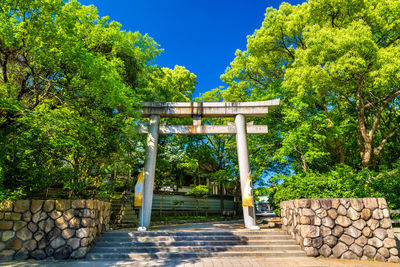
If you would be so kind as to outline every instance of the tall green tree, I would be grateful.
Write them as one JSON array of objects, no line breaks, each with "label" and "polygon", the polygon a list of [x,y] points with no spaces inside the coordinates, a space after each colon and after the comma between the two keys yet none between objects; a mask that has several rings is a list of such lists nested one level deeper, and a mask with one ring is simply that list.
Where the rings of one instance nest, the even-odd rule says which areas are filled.
[{"label": "tall green tree", "polygon": [[118,154],[132,127],[132,119],[138,116],[137,109],[140,102],[148,92],[142,89],[147,73],[153,70],[152,61],[161,51],[156,43],[147,35],[122,31],[119,23],[109,21],[108,17],[99,17],[95,6],[82,6],[77,1],[51,0],[32,0],[22,1],[0,0],[0,131],[1,139],[0,163],[4,178],[0,185],[10,189],[21,187],[25,192],[46,188],[48,184],[60,184],[71,190],[71,194],[84,195],[85,181],[91,183],[100,176],[105,177],[106,166],[116,160],[112,155]]},{"label": "tall green tree", "polygon": [[393,140],[398,140],[400,116],[399,110],[400,44],[400,1],[379,1],[312,0],[296,6],[285,3],[278,9],[268,8],[261,28],[248,38],[247,51],[236,51],[236,57],[222,77],[229,86],[226,93],[230,99],[243,101],[268,99],[277,97],[281,98],[281,108],[275,116],[274,124],[278,128],[281,141],[275,157],[281,161],[292,161],[295,170],[304,171],[311,169],[327,170],[331,164],[344,163],[356,168],[366,168],[377,169],[379,165],[394,162],[394,158],[399,156],[398,149],[389,161],[385,150]]}]

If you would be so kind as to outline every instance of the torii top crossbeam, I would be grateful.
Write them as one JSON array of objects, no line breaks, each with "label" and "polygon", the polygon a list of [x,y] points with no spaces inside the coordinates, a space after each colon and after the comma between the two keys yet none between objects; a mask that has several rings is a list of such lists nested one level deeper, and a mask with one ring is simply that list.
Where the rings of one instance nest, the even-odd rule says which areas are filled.
[{"label": "torii top crossbeam", "polygon": [[[248,117],[261,117],[266,115],[270,109],[274,109],[279,105],[280,99],[273,100],[253,102],[146,102],[142,103],[142,117],[149,117],[151,116],[183,118],[193,117],[193,125],[168,125],[164,124],[159,126],[159,134],[236,134],[236,126],[231,123],[227,125],[201,125],[201,117],[211,118],[224,117],[234,117],[237,115],[242,115]],[[255,125],[251,122],[246,125],[246,132],[250,134],[262,134],[268,132],[268,125]],[[149,123],[142,123],[139,128],[139,133],[144,134],[148,134]]]},{"label": "torii top crossbeam", "polygon": [[266,115],[269,109],[275,108],[279,105],[280,99],[274,99],[274,100],[251,102],[144,102],[142,109],[142,117],[148,117],[152,115],[158,115],[161,117],[192,117],[196,116],[212,118],[221,117],[233,117],[238,114],[241,114],[250,117],[261,117]]}]

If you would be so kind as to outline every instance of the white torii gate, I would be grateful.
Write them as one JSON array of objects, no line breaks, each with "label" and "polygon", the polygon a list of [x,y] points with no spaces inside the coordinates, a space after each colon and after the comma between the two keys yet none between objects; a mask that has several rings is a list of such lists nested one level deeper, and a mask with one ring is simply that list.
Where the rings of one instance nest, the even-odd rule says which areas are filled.
[{"label": "white torii gate", "polygon": [[[139,216],[140,225],[139,229],[147,229],[150,225],[155,171],[158,139],[159,134],[236,134],[237,150],[240,176],[242,199],[243,197],[245,188],[250,172],[247,141],[246,134],[262,134],[268,132],[268,126],[264,125],[259,126],[255,125],[251,122],[246,125],[245,116],[250,117],[262,117],[266,115],[270,109],[276,108],[279,104],[279,99],[254,102],[143,102],[141,117],[149,117],[149,123],[142,123],[139,129],[139,133],[144,134],[148,134],[147,139],[146,155],[144,169],[144,182],[142,206]],[[243,206],[244,226],[249,229],[260,229],[256,224],[254,202],[252,206]],[[181,118],[193,117],[193,125],[181,125],[177,126],[163,125],[160,126],[160,117]],[[220,117],[235,117],[235,124],[221,125],[201,125],[201,117],[213,118]]]}]

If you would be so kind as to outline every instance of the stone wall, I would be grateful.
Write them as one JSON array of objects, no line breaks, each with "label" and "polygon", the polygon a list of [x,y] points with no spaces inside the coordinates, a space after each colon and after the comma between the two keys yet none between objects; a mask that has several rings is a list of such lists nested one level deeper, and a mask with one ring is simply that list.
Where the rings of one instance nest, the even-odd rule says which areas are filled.
[{"label": "stone wall", "polygon": [[286,201],[280,203],[281,208],[282,228],[294,237],[304,250],[308,256],[322,256],[332,258],[374,260],[380,261],[399,262],[398,252],[386,201],[382,198],[365,198],[363,199],[302,199]]},{"label": "stone wall", "polygon": [[105,202],[94,200],[18,200],[14,201],[4,201],[0,203],[0,259],[23,259],[32,258],[36,259],[53,258],[58,259],[77,258],[81,258],[85,257],[89,250],[100,234],[108,229],[110,204]]}]

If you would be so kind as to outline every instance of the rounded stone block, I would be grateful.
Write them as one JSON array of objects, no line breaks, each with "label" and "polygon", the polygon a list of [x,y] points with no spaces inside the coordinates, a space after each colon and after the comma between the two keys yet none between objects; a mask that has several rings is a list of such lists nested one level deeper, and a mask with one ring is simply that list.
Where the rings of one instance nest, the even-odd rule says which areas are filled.
[{"label": "rounded stone block", "polygon": [[41,200],[32,200],[32,201],[30,209],[32,213],[35,213],[41,210],[42,208],[43,202],[45,201]]},{"label": "rounded stone block", "polygon": [[44,237],[45,233],[43,231],[39,231],[34,234],[34,239],[37,241],[43,240],[41,239]]},{"label": "rounded stone block", "polygon": [[338,216],[336,220],[335,219],[336,224],[343,227],[347,227],[351,225],[352,221],[348,218],[344,216],[340,215],[341,216]]},{"label": "rounded stone block", "polygon": [[363,198],[363,203],[365,208],[372,210],[376,209],[377,207],[378,209],[378,203],[376,198]]},{"label": "rounded stone block", "polygon": [[376,248],[381,248],[383,246],[383,242],[379,239],[376,237],[372,237],[374,238],[370,238],[368,241],[368,245],[370,245]]},{"label": "rounded stone block", "polygon": [[60,248],[56,250],[55,250],[54,254],[54,258],[58,260],[66,259],[70,258],[70,256],[72,252],[72,248],[69,246],[65,246]]},{"label": "rounded stone block", "polygon": [[56,200],[55,203],[55,207],[57,211],[61,211],[62,212],[67,210],[70,209],[71,205],[71,201],[69,200]]},{"label": "rounded stone block", "polygon": [[386,229],[383,229],[379,228],[377,229],[373,232],[373,236],[378,238],[383,241],[387,236],[388,238],[388,235]]},{"label": "rounded stone block", "polygon": [[327,211],[325,209],[321,208],[315,211],[315,212],[318,217],[322,219],[323,218],[327,216]]},{"label": "rounded stone block", "polygon": [[71,228],[78,229],[80,226],[80,220],[77,218],[76,217],[72,218],[69,222],[69,227]]},{"label": "rounded stone block", "polygon": [[1,201],[0,204],[0,211],[11,211],[13,210],[14,202],[10,200],[4,200],[6,201]]},{"label": "rounded stone block", "polygon": [[307,256],[311,256],[315,257],[319,255],[319,253],[318,249],[317,249],[313,247],[305,247],[304,250]]},{"label": "rounded stone block", "polygon": [[68,223],[65,221],[63,217],[59,217],[59,218],[55,220],[55,222],[56,226],[62,230],[67,228],[68,227]]},{"label": "rounded stone block", "polygon": [[71,204],[72,208],[75,209],[81,209],[85,208],[86,205],[85,200],[73,200]]},{"label": "rounded stone block", "polygon": [[340,241],[342,242],[348,246],[349,246],[355,242],[355,239],[352,237],[348,235],[344,234],[339,238],[339,242]]},{"label": "rounded stone block", "polygon": [[[34,233],[38,230],[38,226],[35,224],[31,222],[28,224],[28,229],[33,233]],[[26,222],[25,223],[26,225]]]},{"label": "rounded stone block", "polygon": [[383,244],[385,248],[390,248],[388,249],[396,247],[396,243],[395,239],[391,238],[386,238],[383,242]]},{"label": "rounded stone block", "polygon": [[355,240],[355,244],[359,245],[359,246],[363,247],[367,244],[368,240],[365,236],[361,236]]},{"label": "rounded stone block", "polygon": [[54,239],[50,244],[53,249],[57,249],[66,244],[66,242],[63,238],[59,237],[58,237]]},{"label": "rounded stone block", "polygon": [[339,207],[340,203],[340,199],[336,198],[335,199],[331,199],[332,207],[333,209],[337,209]]},{"label": "rounded stone block", "polygon": [[343,205],[347,210],[350,206],[350,199],[346,198],[341,198],[340,201],[341,205]]},{"label": "rounded stone block", "polygon": [[53,200],[47,200],[44,202],[43,209],[45,212],[49,212],[53,210],[55,205],[55,201]]},{"label": "rounded stone block", "polygon": [[14,222],[13,230],[16,231],[17,231],[22,228],[26,225],[27,225],[27,223],[23,221],[18,221]]},{"label": "rounded stone block", "polygon": [[310,199],[300,199],[299,198],[298,203],[299,208],[309,208],[310,206]]},{"label": "rounded stone block", "polygon": [[85,247],[89,246],[91,241],[90,238],[82,238],[81,241],[81,246],[84,247]]},{"label": "rounded stone block", "polygon": [[32,238],[32,232],[26,227],[23,228],[16,232],[16,236],[23,241],[24,241],[28,240]]},{"label": "rounded stone block", "polygon": [[347,210],[343,205],[339,205],[339,207],[337,209],[337,213],[340,215],[345,216],[347,214]]},{"label": "rounded stone block", "polygon": [[310,201],[310,205],[311,209],[315,211],[319,209],[321,207],[320,203],[318,199],[311,199]]},{"label": "rounded stone block", "polygon": [[[304,238],[308,237],[311,238],[318,237],[320,234],[320,228],[316,226],[308,225],[301,225],[300,228],[301,236]],[[77,232],[77,236],[80,237],[82,237],[80,236],[78,235],[78,231],[79,231],[85,228],[80,228]]]},{"label": "rounded stone block", "polygon": [[329,217],[324,217],[322,220],[322,225],[324,226],[332,229],[335,225],[335,222]]},{"label": "rounded stone block", "polygon": [[348,248],[359,257],[361,257],[363,254],[363,248],[359,245],[355,243],[354,243]]},{"label": "rounded stone block", "polygon": [[372,259],[376,255],[377,249],[375,247],[368,245],[366,245],[363,249],[363,255],[367,257],[368,259]]},{"label": "rounded stone block", "polygon": [[13,226],[13,222],[11,221],[0,221],[0,230],[11,230]]},{"label": "rounded stone block", "polygon": [[329,217],[334,220],[337,218],[338,214],[336,210],[334,209],[330,209],[329,211],[328,209],[328,213],[327,211]]},{"label": "rounded stone block", "polygon": [[389,208],[388,207],[386,200],[383,198],[379,198],[377,199],[378,203],[378,207],[381,209]]},{"label": "rounded stone block", "polygon": [[26,242],[25,242],[23,246],[23,247],[29,251],[32,251],[36,249],[37,247],[37,241],[35,240],[30,240]]},{"label": "rounded stone block", "polygon": [[22,244],[20,240],[16,238],[15,238],[11,240],[7,243],[6,248],[9,249],[16,251],[20,249],[22,246]]},{"label": "rounded stone block", "polygon": [[[76,236],[80,238],[88,237],[89,235],[89,228],[81,228],[76,231]],[[302,225],[302,229],[304,227],[305,229],[312,229],[307,227],[309,226],[307,225]],[[316,237],[314,236],[303,236],[306,237]],[[319,231],[318,233],[317,237],[319,235]],[[311,234],[309,235],[312,235],[312,231]],[[312,230],[308,230],[310,231]],[[309,233],[308,231],[307,233]]]},{"label": "rounded stone block", "polygon": [[333,247],[337,244],[338,240],[337,237],[330,235],[323,238],[323,243],[329,246],[329,247]]},{"label": "rounded stone block", "polygon": [[399,263],[400,262],[400,258],[397,256],[391,256],[388,260],[388,262],[393,263]]},{"label": "rounded stone block", "polygon": [[62,236],[63,238],[68,240],[69,239],[75,234],[75,230],[74,229],[66,228],[68,229],[64,229],[62,232]]},{"label": "rounded stone block", "polygon": [[68,221],[74,217],[74,210],[72,209],[70,209],[68,210],[63,213],[63,217],[65,221]]},{"label": "rounded stone block", "polygon": [[87,254],[89,250],[87,247],[82,247],[75,251],[71,254],[71,258],[75,259],[79,259],[84,258]]},{"label": "rounded stone block", "polygon": [[383,248],[379,248],[377,252],[381,255],[386,258],[389,258],[390,257],[390,253],[388,249],[384,247]]},{"label": "rounded stone block", "polygon": [[356,228],[352,226],[351,226],[347,228],[346,228],[344,232],[346,234],[354,238],[359,238],[357,237],[361,236],[362,232]]},{"label": "rounded stone block", "polygon": [[20,260],[24,260],[28,259],[29,255],[29,252],[24,248],[20,248],[22,249],[18,250],[14,256],[14,259],[18,261]]},{"label": "rounded stone block", "polygon": [[320,227],[320,232],[322,237],[328,236],[332,234],[332,230],[330,228],[323,226]]},{"label": "rounded stone block", "polygon": [[359,258],[354,252],[350,251],[347,251],[342,254],[341,259],[359,259]]},{"label": "rounded stone block", "polygon": [[380,221],[380,226],[385,229],[388,229],[392,227],[392,221],[388,219],[384,219]]},{"label": "rounded stone block", "polygon": [[37,250],[36,250],[30,253],[30,254],[34,259],[38,260],[42,260],[46,258],[47,256],[44,250],[40,249],[39,249]]},{"label": "rounded stone block", "polygon": [[344,252],[346,252],[348,250],[348,246],[345,244],[341,242],[339,242],[332,250],[332,251],[334,258],[340,258]]},{"label": "rounded stone block", "polygon": [[30,222],[32,218],[32,215],[30,211],[25,211],[27,212],[24,212],[22,216],[22,220],[26,222]]},{"label": "rounded stone block", "polygon": [[386,260],[384,256],[383,256],[379,253],[377,253],[374,258],[374,260],[378,261],[383,262]]},{"label": "rounded stone block", "polygon": [[350,204],[353,209],[359,212],[362,210],[364,206],[363,203],[362,199],[350,199]]},{"label": "rounded stone block", "polygon": [[332,251],[331,247],[326,244],[324,244],[319,250],[319,254],[325,257],[329,257],[332,253]]},{"label": "rounded stone block", "polygon": [[369,227],[365,227],[362,231],[362,234],[366,237],[372,237],[373,233],[373,232]]},{"label": "rounded stone block", "polygon": [[340,237],[344,231],[344,228],[338,225],[337,225],[333,228],[332,233],[333,235],[337,237]]},{"label": "rounded stone block", "polygon": [[356,210],[351,207],[347,210],[347,217],[354,221],[358,220],[360,217],[360,213],[356,211]]},{"label": "rounded stone block", "polygon": [[7,241],[14,237],[15,236],[15,232],[13,231],[5,231],[4,233],[3,231],[2,237],[2,241],[6,242]]},{"label": "rounded stone block", "polygon": [[24,212],[29,210],[30,202],[29,200],[17,200],[14,204],[14,212]]},{"label": "rounded stone block", "polygon": [[320,199],[320,203],[322,208],[326,210],[330,210],[328,209],[332,208],[332,204],[331,199]]},{"label": "rounded stone block", "polygon": [[363,228],[366,226],[366,222],[364,220],[360,219],[361,220],[354,221],[352,224],[353,226],[359,230],[365,229]]},{"label": "rounded stone block", "polygon": [[372,213],[370,209],[363,209],[361,213],[361,219],[362,219],[366,221],[370,219],[372,215]]},{"label": "rounded stone block", "polygon": [[372,218],[378,220],[380,220],[384,218],[383,213],[381,209],[375,209],[372,214]]},{"label": "rounded stone block", "polygon": [[[299,221],[301,225],[302,224],[305,224],[303,225],[310,224],[311,224],[312,219],[310,218],[312,217],[302,216],[301,216]],[[88,218],[83,218],[82,220],[82,224],[83,226],[87,226],[90,225],[86,223]]]},{"label": "rounded stone block", "polygon": [[79,238],[70,238],[67,242],[68,245],[74,250],[75,250],[80,247],[80,245],[81,239]]}]

